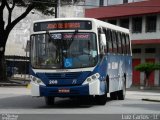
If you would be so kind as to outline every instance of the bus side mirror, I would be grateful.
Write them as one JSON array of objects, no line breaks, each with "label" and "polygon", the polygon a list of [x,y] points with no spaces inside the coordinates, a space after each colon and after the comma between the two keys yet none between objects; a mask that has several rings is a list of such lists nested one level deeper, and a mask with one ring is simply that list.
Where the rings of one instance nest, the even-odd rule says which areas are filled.
[{"label": "bus side mirror", "polygon": [[100,34],[101,45],[104,46],[106,46],[106,38],[105,34]]}]

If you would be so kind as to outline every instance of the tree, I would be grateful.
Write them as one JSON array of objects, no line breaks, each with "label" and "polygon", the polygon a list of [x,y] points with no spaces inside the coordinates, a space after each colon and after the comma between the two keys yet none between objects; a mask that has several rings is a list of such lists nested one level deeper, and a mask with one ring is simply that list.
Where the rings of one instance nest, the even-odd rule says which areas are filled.
[{"label": "tree", "polygon": [[140,64],[134,68],[136,69],[135,70],[142,72],[146,73],[145,74],[144,85],[146,88],[148,85],[149,78],[151,74],[154,70],[160,70],[160,63],[142,63],[144,64]]},{"label": "tree", "polygon": [[[11,31],[15,26],[17,24],[29,14],[31,10],[35,9],[36,10],[40,11],[42,14],[47,15],[53,15],[55,14],[54,9],[57,5],[58,0],[0,0],[0,81],[2,81],[7,80],[6,73],[6,68],[5,59],[5,55],[4,57],[6,43],[9,35]],[[21,7],[25,7],[26,9],[20,16],[13,20],[12,18],[12,14],[15,7],[16,6]],[[3,15],[4,9],[7,9],[8,13],[8,21],[4,21],[4,13]],[[62,3],[67,3],[69,4],[72,0],[61,0]],[[74,3],[81,1],[79,0],[74,0]]]}]

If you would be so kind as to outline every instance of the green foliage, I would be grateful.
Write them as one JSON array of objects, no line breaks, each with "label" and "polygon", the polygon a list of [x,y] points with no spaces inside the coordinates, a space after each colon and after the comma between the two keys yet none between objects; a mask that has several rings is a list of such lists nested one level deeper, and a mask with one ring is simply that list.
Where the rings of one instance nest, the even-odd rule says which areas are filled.
[{"label": "green foliage", "polygon": [[54,15],[55,13],[54,12],[54,8],[56,4],[56,0],[34,0],[31,2],[29,3],[31,4],[35,7],[33,8],[40,12],[44,14],[45,15]]},{"label": "green foliage", "polygon": [[[46,15],[54,15],[55,14],[54,9],[54,8],[57,4],[58,0],[33,0],[29,3],[34,5],[34,9],[35,9],[41,12]],[[71,4],[72,0],[61,0],[61,5],[65,5],[72,4],[72,2]],[[81,1],[82,0],[73,0],[73,4],[74,4]]]},{"label": "green foliage", "polygon": [[151,72],[155,70],[159,70],[160,68],[160,63],[142,63],[144,64],[140,64],[134,68],[136,69],[134,70],[137,70],[143,72]]},{"label": "green foliage", "polygon": [[[58,1],[58,0],[0,0],[0,3],[2,3],[2,1],[5,1],[5,3],[8,7],[8,9],[10,5],[11,6],[14,8],[14,6],[24,7],[33,6],[34,9],[44,14],[45,15],[54,15],[55,13],[54,7],[57,5]],[[63,5],[72,4],[72,0],[60,0],[61,1],[61,5]],[[73,0],[73,4],[75,4],[81,1],[84,1],[82,0]]]},{"label": "green foliage", "polygon": [[148,84],[149,86],[148,82],[150,75],[154,70],[160,70],[160,63],[142,63],[144,64],[140,64],[134,68],[136,69],[134,70],[140,71],[145,73],[146,78],[144,80],[144,84],[147,88]]},{"label": "green foliage", "polygon": [[152,71],[156,70],[160,70],[160,63],[142,63],[144,64],[139,64],[139,65],[135,67],[135,70],[139,71],[144,72],[147,78],[149,78],[150,75]]}]

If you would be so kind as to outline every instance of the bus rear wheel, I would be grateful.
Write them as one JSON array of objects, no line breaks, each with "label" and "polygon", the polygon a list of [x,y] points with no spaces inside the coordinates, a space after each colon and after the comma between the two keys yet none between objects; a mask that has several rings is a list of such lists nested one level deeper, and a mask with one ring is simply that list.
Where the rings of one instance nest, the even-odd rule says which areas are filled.
[{"label": "bus rear wheel", "polygon": [[123,86],[123,90],[117,91],[117,94],[118,100],[124,100],[125,98],[126,92],[126,88],[124,87]]},{"label": "bus rear wheel", "polygon": [[113,92],[111,92],[110,95],[111,100],[117,100],[117,91]]},{"label": "bus rear wheel", "polygon": [[123,89],[119,91],[117,91],[117,94],[118,100],[124,100],[125,99],[126,91],[126,79],[124,80]]},{"label": "bus rear wheel", "polygon": [[47,105],[54,105],[55,99],[53,96],[47,96],[49,97],[45,97],[46,106]]}]

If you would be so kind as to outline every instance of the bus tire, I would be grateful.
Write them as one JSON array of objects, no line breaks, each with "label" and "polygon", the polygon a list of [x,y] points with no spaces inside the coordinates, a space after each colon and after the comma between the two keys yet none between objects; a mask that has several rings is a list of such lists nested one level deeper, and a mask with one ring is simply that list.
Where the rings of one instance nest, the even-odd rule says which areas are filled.
[{"label": "bus tire", "polygon": [[96,95],[95,98],[97,104],[100,105],[105,105],[107,101],[107,93],[103,95]]},{"label": "bus tire", "polygon": [[119,91],[117,91],[117,94],[118,100],[124,100],[125,99],[126,91],[126,78],[124,77],[123,89]]},{"label": "bus tire", "polygon": [[54,105],[55,98],[52,96],[47,96],[49,97],[45,97],[46,106],[47,105]]},{"label": "bus tire", "polygon": [[117,100],[117,91],[113,92],[111,92],[110,95],[111,100]]}]

